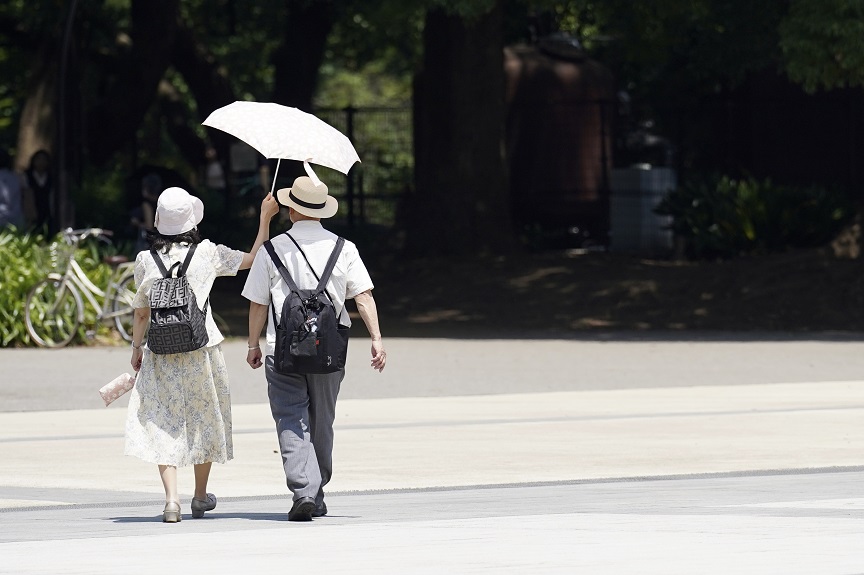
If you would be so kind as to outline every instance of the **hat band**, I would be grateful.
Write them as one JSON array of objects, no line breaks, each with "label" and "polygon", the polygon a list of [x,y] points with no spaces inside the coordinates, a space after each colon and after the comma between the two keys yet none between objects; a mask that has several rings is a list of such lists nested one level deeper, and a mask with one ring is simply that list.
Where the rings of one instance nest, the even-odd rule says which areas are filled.
[{"label": "hat band", "polygon": [[326,201],[324,202],[315,204],[315,203],[308,202],[298,199],[293,193],[293,191],[289,191],[289,199],[293,201],[297,204],[303,207],[310,209],[321,209],[326,207]]}]

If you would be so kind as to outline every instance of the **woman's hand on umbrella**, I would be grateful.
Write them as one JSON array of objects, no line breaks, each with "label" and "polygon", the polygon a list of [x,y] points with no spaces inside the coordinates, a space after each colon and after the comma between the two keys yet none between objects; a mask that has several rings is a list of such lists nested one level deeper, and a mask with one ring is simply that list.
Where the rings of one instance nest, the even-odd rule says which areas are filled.
[{"label": "woman's hand on umbrella", "polygon": [[274,196],[268,193],[262,201],[261,208],[261,221],[269,222],[279,211],[280,206]]}]

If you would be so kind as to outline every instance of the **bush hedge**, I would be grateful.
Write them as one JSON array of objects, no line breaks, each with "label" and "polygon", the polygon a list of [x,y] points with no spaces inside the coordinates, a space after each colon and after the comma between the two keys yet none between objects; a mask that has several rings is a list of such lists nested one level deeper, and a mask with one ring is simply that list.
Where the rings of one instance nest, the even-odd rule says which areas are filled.
[{"label": "bush hedge", "polygon": [[854,208],[845,194],[819,187],[792,187],[773,184],[770,179],[758,180],[753,178],[737,179],[726,176],[716,176],[711,178],[687,182],[671,192],[656,209],[657,214],[672,216],[672,233],[685,240],[687,256],[696,259],[734,257],[740,255],[777,252],[793,248],[821,246],[830,241],[840,229],[854,214]]}]

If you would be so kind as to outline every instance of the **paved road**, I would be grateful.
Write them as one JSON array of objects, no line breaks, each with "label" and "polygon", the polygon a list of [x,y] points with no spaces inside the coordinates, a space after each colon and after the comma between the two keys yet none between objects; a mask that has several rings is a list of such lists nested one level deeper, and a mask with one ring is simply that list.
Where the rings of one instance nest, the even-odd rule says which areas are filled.
[{"label": "paved road", "polygon": [[[682,339],[681,334],[600,334],[584,340],[508,340],[387,339],[388,367],[381,375],[369,369],[366,339],[351,339],[348,375],[340,393],[341,398],[388,398],[695,386],[854,380],[862,377],[863,336],[792,337],[780,334],[696,335],[691,339]],[[58,350],[20,349],[0,349],[0,411],[99,408],[102,404],[96,390],[123,371],[129,371],[129,350],[126,346],[110,348],[70,348]],[[232,399],[235,404],[268,402],[263,372],[252,370],[245,364],[246,344],[236,339],[222,344],[232,383]],[[117,405],[126,406],[125,397]]]},{"label": "paved road", "polygon": [[148,573],[165,569],[214,573],[252,573],[309,568],[335,573],[864,573],[864,383],[861,372],[864,343],[855,337],[747,337],[650,338],[612,337],[602,340],[389,340],[391,363],[382,375],[366,367],[361,341],[353,343],[350,371],[337,416],[336,471],[328,497],[331,516],[301,526],[284,521],[289,506],[261,375],[242,365],[243,342],[226,343],[234,402],[235,460],[214,470],[210,487],[221,497],[218,508],[201,521],[188,514],[191,471],[179,475],[185,520],[174,526],[160,523],[161,489],[154,467],[121,455],[125,399],[105,409],[95,389],[125,367],[126,349],[0,350],[0,573]]},{"label": "paved road", "polygon": [[0,514],[0,520],[16,522],[13,529],[0,536],[1,573],[152,573],[166,570],[188,573],[261,573],[305,570],[334,573],[772,573],[798,574],[861,573],[864,499],[849,496],[861,492],[862,471],[661,480],[560,484],[479,489],[348,494],[331,496],[331,505],[339,511],[310,525],[287,523],[283,511],[288,502],[273,498],[247,498],[224,501],[202,521],[186,518],[178,525],[161,525],[150,502]]}]

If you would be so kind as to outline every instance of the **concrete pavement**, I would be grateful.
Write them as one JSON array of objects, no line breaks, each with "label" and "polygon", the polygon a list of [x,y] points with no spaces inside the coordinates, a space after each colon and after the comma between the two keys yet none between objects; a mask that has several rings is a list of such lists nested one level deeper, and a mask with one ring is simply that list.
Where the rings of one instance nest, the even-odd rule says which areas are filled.
[{"label": "concrete pavement", "polygon": [[291,524],[273,510],[288,502],[271,498],[225,500],[202,520],[185,519],[178,525],[161,525],[154,506],[107,506],[0,514],[0,520],[14,519],[16,530],[32,533],[38,529],[39,536],[12,536],[13,543],[0,543],[3,573],[148,573],[166,571],[213,573],[327,572],[336,573],[768,573],[801,574],[860,573],[864,498],[830,497],[860,491],[862,472],[852,473],[814,473],[767,476],[704,477],[693,479],[583,483],[442,491],[384,492],[331,496],[331,506],[339,511],[310,524]]},{"label": "concrete pavement", "polygon": [[[391,363],[382,375],[367,368],[363,341],[352,342],[351,363],[338,410],[334,476],[327,501],[332,515],[303,526],[284,521],[289,504],[260,372],[242,371],[242,341],[225,344],[234,395],[235,460],[212,471],[211,490],[220,496],[219,507],[204,520],[192,520],[188,510],[192,470],[180,470],[185,521],[178,525],[161,525],[161,487],[154,466],[122,456],[124,405],[99,407],[98,386],[124,368],[126,349],[0,350],[2,374],[15,374],[0,390],[0,573],[142,573],[166,567],[216,573],[259,572],[306,566],[335,573],[864,573],[864,383],[860,375],[863,343],[853,338],[737,340],[733,339],[568,341],[558,340],[388,340]],[[62,397],[68,409],[55,408]]]},{"label": "concrete pavement", "polygon": [[[368,340],[353,338],[350,345],[348,374],[339,398],[363,399],[642,388],[861,380],[864,335],[822,334],[791,336],[786,334],[612,333],[584,335],[584,339],[387,339],[388,367],[381,375],[368,368]],[[52,410],[98,408],[103,406],[95,390],[129,368],[129,347],[123,346],[53,349],[0,349],[0,411]],[[245,363],[246,349],[242,340],[230,340],[222,345],[230,375],[233,404],[268,402],[263,373],[251,370]],[[118,405],[125,406],[126,399],[120,398]]]}]

